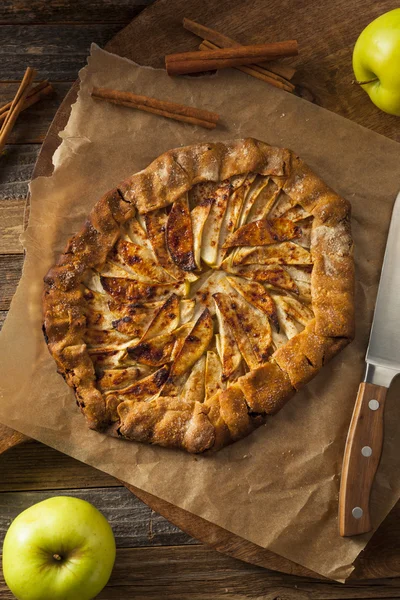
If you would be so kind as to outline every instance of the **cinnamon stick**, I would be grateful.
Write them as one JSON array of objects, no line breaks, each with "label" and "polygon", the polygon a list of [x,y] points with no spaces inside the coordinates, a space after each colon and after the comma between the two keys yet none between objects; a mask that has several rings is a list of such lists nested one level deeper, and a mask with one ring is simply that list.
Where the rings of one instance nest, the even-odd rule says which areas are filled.
[{"label": "cinnamon stick", "polygon": [[[183,27],[187,30],[201,38],[215,44],[220,48],[237,47],[242,45],[235,40],[217,31],[186,18],[183,18]],[[264,67],[268,70],[282,77],[287,80],[291,80],[296,72],[294,68],[289,65],[279,62],[273,61],[269,61],[266,63],[256,63],[260,68]],[[256,65],[252,65],[253,68]]]},{"label": "cinnamon stick", "polygon": [[[235,68],[254,77],[286,91],[293,92],[295,88],[294,85],[282,77],[258,65],[254,65],[248,66],[237,66]],[[205,39],[199,46],[199,50],[210,49],[216,49],[220,47]]]},{"label": "cinnamon stick", "polygon": [[[42,81],[31,89],[22,107],[22,112],[37,102],[44,97],[51,94],[54,90],[51,84],[46,81]],[[11,101],[0,108],[0,123],[2,123],[6,118],[9,112]]]},{"label": "cinnamon stick", "polygon": [[95,98],[102,99],[115,104],[129,107],[148,112],[172,119],[211,129],[215,128],[219,118],[218,114],[205,110],[187,106],[172,102],[153,98],[128,92],[102,88],[93,88],[91,95]]},{"label": "cinnamon stick", "polygon": [[287,40],[289,41],[244,46],[240,46],[232,48],[224,48],[216,50],[208,50],[196,52],[189,52],[167,55],[165,58],[167,73],[170,75],[178,75],[201,72],[211,70],[252,64],[260,60],[266,60],[289,56],[294,56],[298,54],[298,44],[296,40]]},{"label": "cinnamon stick", "polygon": [[[47,80],[46,80],[39,82],[36,86],[32,87],[28,92],[27,99],[32,95],[39,91],[45,87],[49,84]],[[12,102],[12,101],[9,102],[0,107],[0,115],[1,115],[5,112],[6,112],[10,109]]]},{"label": "cinnamon stick", "polygon": [[212,42],[220,46],[225,48],[232,47],[236,47],[241,45],[235,41],[231,38],[210,28],[184,17],[183,20],[183,27],[187,30],[204,39]]},{"label": "cinnamon stick", "polygon": [[21,110],[28,94],[32,82],[36,74],[35,69],[28,67],[25,72],[24,76],[9,109],[8,113],[2,125],[0,132],[0,153],[4,147]]}]

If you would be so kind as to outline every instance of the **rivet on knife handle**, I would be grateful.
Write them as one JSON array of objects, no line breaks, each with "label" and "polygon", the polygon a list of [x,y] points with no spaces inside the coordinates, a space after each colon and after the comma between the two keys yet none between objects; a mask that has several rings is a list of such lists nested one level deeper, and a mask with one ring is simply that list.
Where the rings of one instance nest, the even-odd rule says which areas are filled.
[{"label": "rivet on knife handle", "polygon": [[383,442],[383,418],[385,401],[388,388],[368,383],[361,383],[359,389],[346,443],[342,470],[339,501],[339,531],[341,536],[350,536],[368,532],[372,528],[369,509],[369,501],[371,489],[380,460]]}]

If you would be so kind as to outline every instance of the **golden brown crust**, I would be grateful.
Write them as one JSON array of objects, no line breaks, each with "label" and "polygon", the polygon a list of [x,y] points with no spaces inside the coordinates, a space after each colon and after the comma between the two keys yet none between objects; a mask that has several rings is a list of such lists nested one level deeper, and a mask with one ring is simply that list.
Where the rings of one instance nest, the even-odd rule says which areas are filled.
[{"label": "golden brown crust", "polygon": [[212,143],[180,148],[168,151],[155,160],[149,167],[133,176],[120,184],[119,189],[125,199],[133,203],[141,214],[170,205],[194,185],[204,181],[222,181],[238,174],[250,172],[257,172],[264,175],[273,175],[279,177],[286,175],[290,162],[290,150],[272,147],[253,139],[246,139],[225,143]]},{"label": "golden brown crust", "polygon": [[340,350],[350,342],[349,338],[338,338],[330,337],[316,333],[316,320],[314,319],[308,323],[303,331],[291,339],[282,347],[274,353],[273,358],[282,371],[288,375],[291,384],[295,389],[299,389],[315,376],[322,367],[325,364]]},{"label": "golden brown crust", "polygon": [[85,303],[80,283],[86,268],[104,263],[108,253],[118,238],[120,225],[134,214],[134,208],[123,200],[118,190],[110,190],[98,203],[91,212],[83,230],[68,241],[65,251],[60,257],[56,265],[51,268],[44,279],[44,294],[43,298],[44,316],[44,331],[49,349],[56,361],[59,371],[74,390],[77,398],[77,402],[84,413],[91,428],[103,428],[106,423],[105,401],[101,393],[97,388],[94,367],[83,340],[86,325],[85,310]]},{"label": "golden brown crust", "polygon": [[316,317],[316,332],[326,336],[354,338],[354,263],[352,253],[352,242],[350,230],[349,213],[344,219],[336,224],[331,216],[329,225],[317,218],[314,219],[312,233],[313,268],[312,275],[312,300],[314,313]]},{"label": "golden brown crust", "polygon": [[[44,331],[49,349],[55,360],[59,371],[74,390],[79,404],[91,428],[107,431],[129,439],[184,449],[194,453],[217,449],[245,436],[265,421],[266,415],[273,414],[333,356],[352,339],[354,332],[354,269],[350,228],[350,205],[326,186],[304,162],[287,149],[274,148],[253,138],[225,143],[202,144],[172,150],[162,155],[144,170],[134,175],[106,194],[93,208],[83,229],[69,241],[64,252],[46,276],[43,300],[44,314]],[[257,173],[277,180],[287,196],[313,217],[310,249],[313,265],[311,277],[311,296],[314,318],[306,327],[275,352],[268,362],[254,369],[204,403],[187,401],[179,396],[165,396],[142,402],[137,396],[138,384],[134,383],[129,390],[105,391],[97,380],[94,364],[85,344],[87,304],[84,294],[82,282],[88,269],[102,267],[120,235],[121,228],[135,213],[144,214],[170,205],[183,196],[196,184],[202,182],[220,182],[245,173]],[[145,283],[135,286],[128,281],[109,278],[106,283],[118,302],[132,295],[130,302],[135,302],[135,294],[150,294],[146,301],[153,301],[151,285]],[[186,254],[181,269],[188,270],[194,266],[193,256],[186,260]],[[174,281],[168,289],[171,294],[180,283]],[[126,332],[128,317],[123,317],[124,327],[116,331]]]},{"label": "golden brown crust", "polygon": [[242,390],[247,403],[252,412],[269,415],[274,414],[279,411],[282,407],[292,396],[295,392],[288,376],[285,371],[280,369],[274,362],[268,362],[247,374],[239,380],[239,384]]},{"label": "golden brown crust", "polygon": [[207,417],[206,410],[200,403],[184,403],[176,397],[162,397],[149,402],[140,402],[129,400],[118,405],[118,413],[120,420],[118,434],[129,439],[170,447],[180,448],[192,453],[200,453],[211,447],[214,441],[214,429]]},{"label": "golden brown crust", "polygon": [[337,195],[321,180],[313,172],[302,160],[296,157],[292,162],[292,170],[283,187],[284,191],[297,200],[300,205],[314,216],[311,248],[314,264],[312,274],[312,302],[316,320],[316,332],[326,336],[354,338],[354,264],[352,254],[352,241],[350,229],[351,208],[349,202]]},{"label": "golden brown crust", "polygon": [[253,419],[249,413],[249,408],[244,395],[238,383],[231,386],[219,395],[219,403],[221,416],[229,430],[231,440],[235,441],[248,435],[255,427],[263,423],[263,419]]}]

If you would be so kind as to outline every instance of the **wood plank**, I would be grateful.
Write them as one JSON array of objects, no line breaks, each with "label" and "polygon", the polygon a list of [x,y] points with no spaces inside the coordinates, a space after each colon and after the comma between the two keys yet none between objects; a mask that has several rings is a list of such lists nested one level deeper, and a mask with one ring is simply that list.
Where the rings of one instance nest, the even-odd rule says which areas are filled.
[{"label": "wood plank", "polygon": [[102,46],[120,30],[124,22],[109,24],[86,24],[22,25],[17,27],[10,25],[4,25],[0,27],[0,45],[1,77],[2,81],[17,81],[21,79],[27,65],[38,69],[38,79],[47,78],[54,81],[74,81],[77,76],[78,70],[84,66],[92,42]]},{"label": "wood plank", "polygon": [[117,487],[102,487],[91,489],[66,489],[61,493],[55,490],[22,492],[5,492],[0,494],[0,548],[6,532],[12,520],[22,511],[36,503],[51,497],[62,495],[77,497],[92,503],[105,515],[112,528],[119,548],[128,547],[139,547],[167,545],[194,544],[198,543],[162,517],[154,512],[137,498],[123,486]]},{"label": "wood plank", "polygon": [[289,560],[242,538],[202,518],[132,486],[125,484],[136,496],[157,512],[196,539],[222,553],[255,565],[293,575],[299,575],[314,578],[321,578],[316,573]]},{"label": "wood plank", "polygon": [[1,475],[0,486],[0,492],[23,490],[37,490],[77,488],[113,487],[122,485],[116,479],[94,468],[40,443],[33,442],[21,444],[9,450],[4,454],[0,455],[0,471]]},{"label": "wood plank", "polygon": [[39,145],[24,145],[12,146],[8,145],[0,160],[0,203],[3,201],[25,199],[28,192],[28,188],[32,175],[33,169],[37,159],[40,149]]},{"label": "wood plank", "polygon": [[[55,91],[54,94],[43,99],[20,114],[11,134],[8,140],[8,144],[37,144],[42,143],[49,127],[63,99],[73,83],[67,82],[65,83],[52,83]],[[0,106],[11,100],[14,96],[19,84],[17,83],[0,82]]]},{"label": "wood plank", "polygon": [[44,23],[69,21],[70,22],[106,22],[110,23],[117,22],[129,22],[144,8],[151,4],[151,0],[106,0],[90,0],[90,2],[78,2],[74,0],[35,0],[35,3],[30,0],[2,0],[0,7],[0,24],[27,23]]},{"label": "wood plank", "polygon": [[31,442],[30,438],[21,433],[14,430],[0,423],[0,454],[1,454],[18,445],[25,442]]},{"label": "wood plank", "polygon": [[1,330],[3,325],[8,312],[9,311],[4,310],[0,310],[0,330]]},{"label": "wood plank", "polygon": [[[118,548],[115,566],[109,582],[105,589],[97,596],[98,600],[161,600],[227,600],[309,600],[377,600],[383,598],[388,600],[400,597],[400,580],[380,580],[373,582],[359,582],[346,585],[338,583],[286,575],[253,566],[220,554],[204,546],[176,546],[178,547]],[[0,595],[2,599],[9,600],[13,597],[0,578]]]},{"label": "wood plank", "polygon": [[[245,19],[242,0],[218,0],[218,11],[214,0],[174,0],[172,11],[170,0],[159,0],[141,14],[112,40],[106,49],[133,58],[139,63],[155,67],[163,67],[165,54],[197,49],[200,39],[182,28],[182,20],[184,16],[201,23],[244,43],[258,43],[288,39],[299,39],[300,55],[291,62],[298,70],[293,83],[298,83],[310,89],[318,104],[388,137],[400,141],[400,131],[398,118],[379,111],[360,87],[352,84],[353,76],[351,64],[352,50],[358,35],[369,22],[379,15],[396,7],[392,0],[352,0],[350,11],[347,0],[335,0],[331,2],[308,2],[306,12],[303,2],[287,2],[282,4],[281,0],[256,0],[246,3]],[[153,52],[149,49],[148,39],[150,29]]]},{"label": "wood plank", "polygon": [[[18,490],[51,490],[55,493],[65,493],[64,489],[113,487],[121,485],[115,479],[89,466],[37,442],[32,442],[19,445],[0,456],[0,492],[14,492]],[[249,543],[188,513],[138,490],[139,496],[156,511],[166,515],[178,528],[182,528],[193,536],[211,544],[220,551],[251,561],[262,566],[266,563],[277,570],[288,571],[288,561],[269,552],[268,560],[259,547]],[[386,576],[391,573],[395,576],[398,572],[397,564],[398,556],[398,537],[400,518],[400,503],[388,516],[358,560],[355,575],[374,578]],[[292,566],[292,573],[296,572]]]},{"label": "wood plank", "polygon": [[355,565],[355,570],[352,575],[355,578],[365,577],[372,578],[379,578],[391,576],[399,578],[400,550],[399,540],[400,534],[400,502],[398,502],[375,533],[365,549],[357,559]]},{"label": "wood plank", "polygon": [[0,202],[0,254],[21,254],[23,250],[19,238],[23,230],[23,218],[26,202],[24,198],[18,199],[11,199],[6,202]]},{"label": "wood plank", "polygon": [[379,580],[373,583],[367,582],[358,582],[345,585],[325,580],[318,580],[287,575],[261,568],[224,556],[204,546],[185,546],[172,548],[154,547],[143,550],[129,548],[118,550],[116,564],[108,586],[98,595],[98,600],[109,600],[131,598],[138,600],[157,600],[161,598],[169,600],[224,600],[228,597],[233,600],[339,600],[393,598],[400,598],[400,580]]},{"label": "wood plank", "polygon": [[0,310],[8,310],[9,308],[12,297],[15,291],[21,275],[23,260],[23,255],[0,255],[0,280],[2,283],[0,287]]}]

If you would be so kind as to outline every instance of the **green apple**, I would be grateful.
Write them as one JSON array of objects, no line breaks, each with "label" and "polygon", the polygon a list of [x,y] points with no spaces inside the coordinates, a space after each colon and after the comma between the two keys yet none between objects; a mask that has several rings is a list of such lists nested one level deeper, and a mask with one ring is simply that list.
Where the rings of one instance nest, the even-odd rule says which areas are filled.
[{"label": "green apple", "polygon": [[102,590],[109,578],[114,564],[116,551],[113,533],[105,517],[90,503],[73,497],[60,496],[51,498],[36,504],[21,513],[12,523],[6,534],[3,547],[3,572],[6,583],[18,600],[90,600]]},{"label": "green apple", "polygon": [[361,84],[374,104],[387,113],[400,116],[400,7],[382,15],[369,24],[360,35],[354,48],[353,57],[353,68],[357,82]]}]

